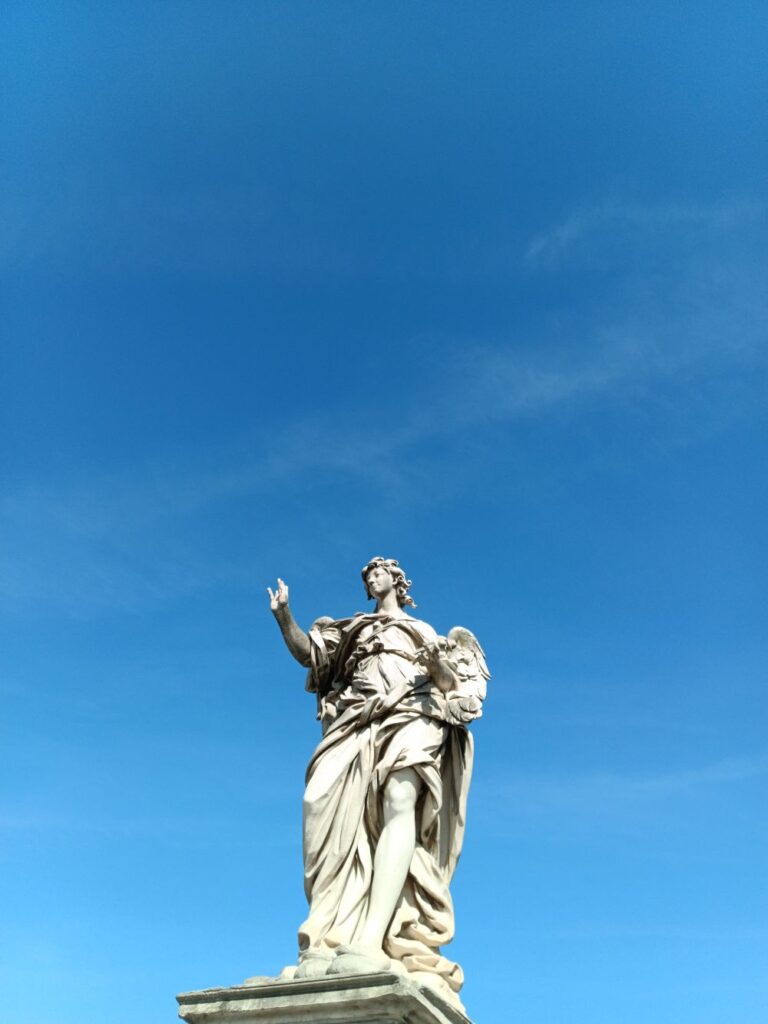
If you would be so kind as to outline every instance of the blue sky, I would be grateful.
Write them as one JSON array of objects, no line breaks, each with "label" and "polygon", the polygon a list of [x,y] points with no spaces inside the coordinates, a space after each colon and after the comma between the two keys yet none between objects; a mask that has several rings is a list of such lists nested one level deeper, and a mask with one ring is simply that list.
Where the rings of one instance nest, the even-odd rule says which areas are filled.
[{"label": "blue sky", "polygon": [[458,931],[450,953],[466,967],[466,1007],[479,1023],[759,1024],[768,1010],[766,890],[766,349],[768,247],[766,7],[762,4],[28,3],[7,4],[2,15],[3,161],[0,200],[4,338],[0,352],[0,684],[2,748],[0,831],[0,973],[7,1024],[159,1023],[175,1019],[174,993],[274,972],[291,959],[302,913],[299,810],[304,767],[318,734],[312,702],[271,621],[264,588],[284,575],[300,622],[366,608],[358,570],[375,553],[399,558],[412,578],[420,613],[442,632],[459,622],[478,633],[493,672],[477,753],[465,851],[454,883]]}]

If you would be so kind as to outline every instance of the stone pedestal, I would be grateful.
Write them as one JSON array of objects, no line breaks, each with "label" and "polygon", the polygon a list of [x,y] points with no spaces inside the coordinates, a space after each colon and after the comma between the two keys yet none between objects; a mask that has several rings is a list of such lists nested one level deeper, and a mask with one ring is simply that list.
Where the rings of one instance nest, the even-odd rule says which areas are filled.
[{"label": "stone pedestal", "polygon": [[327,976],[314,979],[292,980],[270,979],[228,988],[217,988],[180,994],[177,998],[180,1005],[179,1016],[189,1024],[470,1024],[467,1017],[432,990],[398,974],[380,974]]}]

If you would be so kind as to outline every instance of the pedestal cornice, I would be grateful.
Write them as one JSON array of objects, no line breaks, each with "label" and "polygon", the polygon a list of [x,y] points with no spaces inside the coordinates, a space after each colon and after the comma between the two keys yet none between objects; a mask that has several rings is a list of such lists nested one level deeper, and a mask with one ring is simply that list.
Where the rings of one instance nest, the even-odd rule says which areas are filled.
[{"label": "pedestal cornice", "polygon": [[345,975],[296,980],[268,979],[252,984],[182,993],[177,998],[180,1005],[179,1016],[189,1024],[470,1024],[466,1016],[428,988],[397,974],[389,972],[383,974]]}]

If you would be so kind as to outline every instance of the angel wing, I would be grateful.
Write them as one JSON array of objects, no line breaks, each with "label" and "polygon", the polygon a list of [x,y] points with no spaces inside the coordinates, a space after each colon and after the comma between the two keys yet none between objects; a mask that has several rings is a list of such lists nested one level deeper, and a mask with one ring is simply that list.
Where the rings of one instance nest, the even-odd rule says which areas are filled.
[{"label": "angel wing", "polygon": [[466,687],[481,700],[485,698],[487,689],[486,682],[491,677],[486,663],[484,651],[473,633],[464,627],[456,626],[451,629],[447,635],[448,647],[448,659],[454,672],[462,684],[460,688],[463,692]]},{"label": "angel wing", "polygon": [[487,681],[490,677],[483,650],[473,633],[466,628],[457,626],[450,630],[447,636],[443,658],[451,670],[456,682],[455,688],[446,694],[446,712],[448,720],[458,724],[465,725],[482,716],[482,702],[486,697]]}]

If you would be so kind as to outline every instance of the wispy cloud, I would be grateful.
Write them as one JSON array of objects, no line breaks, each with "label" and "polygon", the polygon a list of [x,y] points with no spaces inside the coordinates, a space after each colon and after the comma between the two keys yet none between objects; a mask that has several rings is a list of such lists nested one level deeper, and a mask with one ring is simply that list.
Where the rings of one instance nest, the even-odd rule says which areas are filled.
[{"label": "wispy cloud", "polygon": [[[768,351],[768,293],[764,287],[766,257],[742,237],[767,217],[764,204],[747,200],[708,206],[638,206],[609,202],[574,211],[561,224],[536,236],[527,247],[530,268],[558,269],[580,247],[633,252],[638,234],[666,232],[664,246],[654,245],[654,261],[625,269],[607,293],[555,320],[546,312],[520,337],[428,339],[438,354],[429,373],[406,380],[392,398],[393,427],[370,427],[367,412],[352,396],[340,416],[318,411],[272,432],[270,438],[229,438],[222,448],[190,451],[185,458],[128,466],[121,472],[58,485],[33,481],[0,497],[0,517],[7,537],[0,555],[0,599],[9,607],[28,607],[53,595],[68,608],[129,608],[182,596],[210,586],[245,579],[250,568],[242,559],[215,558],[184,539],[182,525],[195,523],[207,510],[263,499],[267,511],[282,493],[299,497],[321,484],[356,485],[363,500],[378,508],[382,494],[398,495],[405,506],[467,486],[501,450],[515,452],[518,427],[532,421],[590,413],[608,405],[624,413],[635,410],[663,418],[665,406],[691,436],[749,412]],[[212,223],[229,224],[230,208],[197,196],[195,203]],[[255,198],[238,196],[234,205],[260,219]],[[472,457],[457,465],[455,443],[472,450]],[[173,215],[183,220],[187,204],[182,202]]]},{"label": "wispy cloud", "polygon": [[[219,841],[229,846],[271,848],[292,847],[295,843],[294,830],[289,828],[282,832],[277,832],[275,823],[267,836],[262,829],[244,830],[242,817],[205,815],[206,828],[201,830],[201,815],[184,817],[165,813],[156,817],[138,817],[127,814],[123,816],[69,814],[52,812],[28,815],[0,816],[0,834],[12,835],[25,834],[42,834],[65,835],[82,842],[104,839],[118,840],[122,842],[141,843],[150,838],[155,842],[162,840],[169,845],[187,844],[207,848]],[[260,812],[264,814],[264,804],[273,797],[261,794]],[[297,794],[292,790],[289,795],[294,798]]]},{"label": "wispy cloud", "polygon": [[0,214],[5,228],[0,243],[0,268],[13,271],[48,268],[67,273],[75,266],[79,274],[142,274],[155,272],[214,278],[267,273],[271,279],[302,274],[317,276],[353,274],[361,259],[360,247],[341,239],[331,214],[322,215],[312,204],[303,209],[257,184],[244,188],[221,186],[170,189],[150,193],[116,185],[111,188],[99,180],[57,181],[55,191],[6,182],[0,197]]},{"label": "wispy cloud", "polygon": [[684,232],[689,236],[702,230],[720,235],[734,230],[765,223],[768,216],[768,204],[753,199],[731,199],[709,204],[691,204],[669,203],[652,205],[633,204],[622,201],[606,200],[598,204],[575,209],[560,222],[536,235],[530,240],[526,252],[526,261],[537,266],[555,266],[581,246],[605,244],[609,240],[615,243],[616,236],[630,233],[636,238],[642,235],[658,236],[660,232]]},{"label": "wispy cloud", "polygon": [[754,756],[727,758],[702,766],[654,774],[614,773],[578,774],[554,777],[532,775],[520,776],[505,784],[503,788],[506,799],[519,809],[534,810],[538,813],[549,813],[555,811],[590,811],[634,807],[642,803],[653,803],[678,797],[684,797],[716,787],[734,786],[768,775],[768,753]]},{"label": "wispy cloud", "polygon": [[561,938],[589,940],[604,938],[620,940],[646,939],[668,943],[677,941],[715,943],[719,949],[723,942],[745,942],[762,941],[768,938],[768,926],[745,926],[741,923],[725,924],[720,923],[716,926],[694,925],[685,925],[674,919],[664,919],[652,925],[638,923],[606,921],[547,929],[544,933]]}]

